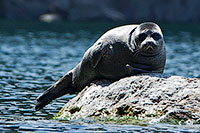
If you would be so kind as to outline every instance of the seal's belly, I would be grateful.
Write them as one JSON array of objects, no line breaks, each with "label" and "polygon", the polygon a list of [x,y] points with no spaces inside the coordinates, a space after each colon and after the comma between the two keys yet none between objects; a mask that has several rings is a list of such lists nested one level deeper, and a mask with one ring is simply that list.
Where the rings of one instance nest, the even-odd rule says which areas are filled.
[{"label": "seal's belly", "polygon": [[[160,69],[160,64],[162,65],[163,63],[156,60],[159,60],[155,58],[155,60],[151,60],[150,58],[138,57],[139,56],[134,57],[130,55],[130,53],[124,50],[125,51],[118,50],[120,51],[115,51],[109,52],[104,55],[103,56],[97,68],[97,70],[101,77],[114,80],[118,80],[118,79],[132,75],[143,73],[147,73],[156,72],[162,73],[163,70]],[[131,66],[131,71],[127,66],[127,65]]]}]

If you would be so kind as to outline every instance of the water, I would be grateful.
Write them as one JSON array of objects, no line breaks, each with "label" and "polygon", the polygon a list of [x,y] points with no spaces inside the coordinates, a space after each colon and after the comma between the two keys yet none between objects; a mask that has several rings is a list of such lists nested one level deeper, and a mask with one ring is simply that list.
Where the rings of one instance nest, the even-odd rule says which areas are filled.
[{"label": "water", "polygon": [[[115,125],[107,124],[103,125],[95,123],[91,124],[82,123],[81,121],[77,122],[63,122],[48,120],[54,116],[69,99],[76,95],[67,95],[46,106],[44,110],[37,112],[34,111],[34,107],[36,103],[36,97],[38,96],[65,73],[76,65],[81,59],[84,53],[102,33],[111,28],[121,25],[121,23],[86,23],[65,23],[63,22],[50,24],[37,22],[28,22],[0,21],[0,131],[65,131],[76,131],[80,132],[97,131],[101,132],[106,131],[114,132],[115,131],[135,131],[152,132],[156,131],[165,132],[184,132],[197,131],[197,129],[192,129],[187,127],[161,124],[144,126],[130,125]],[[199,25],[168,25],[164,24],[160,26],[163,28],[167,49],[167,62],[165,70],[165,74],[179,75],[189,77],[200,77],[200,29]]]}]

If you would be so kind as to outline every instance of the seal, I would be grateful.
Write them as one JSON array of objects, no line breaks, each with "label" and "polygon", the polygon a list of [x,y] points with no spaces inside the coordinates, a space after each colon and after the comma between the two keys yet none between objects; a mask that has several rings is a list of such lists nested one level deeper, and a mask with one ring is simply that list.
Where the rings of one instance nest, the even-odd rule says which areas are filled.
[{"label": "seal", "polygon": [[166,55],[165,44],[162,32],[160,28],[157,24],[150,22],[146,22],[139,25],[128,25],[115,28],[108,31],[99,38],[85,53],[80,63],[67,73],[59,80],[42,94],[42,95],[37,98],[37,103],[35,107],[35,111],[39,110],[48,104],[53,100],[66,94],[72,94],[81,91],[86,85],[94,80],[99,79],[118,80],[124,77],[130,76],[143,73],[163,73],[166,60]]}]

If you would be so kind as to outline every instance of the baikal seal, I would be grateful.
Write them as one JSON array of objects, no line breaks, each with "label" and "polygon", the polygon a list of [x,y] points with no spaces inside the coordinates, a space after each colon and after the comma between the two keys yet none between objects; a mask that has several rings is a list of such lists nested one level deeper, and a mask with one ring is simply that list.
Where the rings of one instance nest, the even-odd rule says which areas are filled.
[{"label": "baikal seal", "polygon": [[104,34],[86,51],[82,59],[78,65],[68,72],[59,80],[49,88],[41,95],[37,99],[37,103],[34,110],[38,111],[48,104],[53,100],[66,94],[72,94],[78,92],[80,92],[83,88],[94,80],[100,79],[117,80],[126,77],[138,74],[147,73],[163,73],[164,68],[166,60],[166,53],[165,44],[162,32],[160,28],[157,24],[150,22],[146,22],[138,25],[128,25],[122,26],[112,29],[108,31]]}]

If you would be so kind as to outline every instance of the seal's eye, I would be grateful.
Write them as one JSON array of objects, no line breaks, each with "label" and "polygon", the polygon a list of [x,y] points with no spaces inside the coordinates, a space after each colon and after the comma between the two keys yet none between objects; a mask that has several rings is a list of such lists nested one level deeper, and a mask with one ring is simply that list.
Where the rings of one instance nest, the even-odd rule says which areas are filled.
[{"label": "seal's eye", "polygon": [[147,36],[147,34],[146,33],[142,33],[138,35],[138,40],[141,42],[145,40]]},{"label": "seal's eye", "polygon": [[153,33],[152,36],[153,39],[157,41],[158,40],[162,38],[160,34],[158,33]]}]

